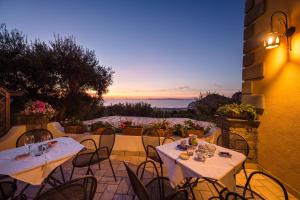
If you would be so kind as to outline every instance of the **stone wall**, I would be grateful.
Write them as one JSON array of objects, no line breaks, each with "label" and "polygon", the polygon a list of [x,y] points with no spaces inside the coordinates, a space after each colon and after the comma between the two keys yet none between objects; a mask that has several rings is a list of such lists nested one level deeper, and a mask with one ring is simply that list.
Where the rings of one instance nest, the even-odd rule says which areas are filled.
[{"label": "stone wall", "polygon": [[[300,198],[300,122],[299,118],[300,108],[300,31],[300,0],[246,0],[245,13],[244,49],[242,94],[243,92],[242,102],[252,104],[263,111],[260,120],[261,123],[258,129],[257,160],[259,165],[274,176],[278,178],[284,183],[288,190]],[[296,31],[291,40],[292,51],[288,49],[286,38],[282,36],[280,46],[273,49],[264,49],[263,42],[264,37],[270,30],[270,19],[272,14],[280,10],[287,14],[289,26],[296,26]],[[275,31],[283,33],[283,28],[277,19],[283,16],[275,16],[273,23]]]}]

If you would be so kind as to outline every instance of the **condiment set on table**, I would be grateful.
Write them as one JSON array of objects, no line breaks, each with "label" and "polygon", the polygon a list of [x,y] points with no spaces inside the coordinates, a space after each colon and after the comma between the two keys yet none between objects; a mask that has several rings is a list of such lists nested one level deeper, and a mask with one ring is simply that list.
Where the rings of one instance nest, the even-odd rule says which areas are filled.
[{"label": "condiment set on table", "polygon": [[177,147],[180,150],[186,150],[186,152],[180,154],[179,157],[184,160],[187,160],[194,155],[195,152],[194,160],[203,162],[205,161],[207,157],[213,157],[215,153],[216,149],[215,145],[207,143],[202,143],[198,144],[197,136],[195,135],[189,135],[189,136],[188,140],[181,140]]}]

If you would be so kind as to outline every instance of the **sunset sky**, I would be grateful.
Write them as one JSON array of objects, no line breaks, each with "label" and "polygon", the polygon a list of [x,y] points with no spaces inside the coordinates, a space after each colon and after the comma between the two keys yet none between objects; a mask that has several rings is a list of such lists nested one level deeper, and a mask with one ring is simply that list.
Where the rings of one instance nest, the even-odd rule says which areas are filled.
[{"label": "sunset sky", "polygon": [[241,86],[243,19],[244,1],[238,0],[226,1],[222,0],[159,0],[122,0],[90,1],[39,0],[34,1],[30,0],[21,1],[9,0],[0,0],[0,23],[6,23],[8,29],[17,28],[27,35],[29,40],[38,38],[44,41],[53,40],[54,33],[63,36],[71,35],[75,36],[77,42],[86,47],[94,50],[101,64],[112,67],[115,72],[113,85],[109,87],[109,92],[105,97],[116,98],[192,98],[198,96],[200,91],[204,92],[209,91],[229,95],[240,90]]}]

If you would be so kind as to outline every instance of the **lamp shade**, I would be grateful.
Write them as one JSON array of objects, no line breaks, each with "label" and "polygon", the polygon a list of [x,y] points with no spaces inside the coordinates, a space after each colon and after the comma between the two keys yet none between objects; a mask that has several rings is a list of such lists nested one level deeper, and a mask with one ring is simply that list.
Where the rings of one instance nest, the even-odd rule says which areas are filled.
[{"label": "lamp shade", "polygon": [[270,49],[278,47],[280,44],[280,38],[278,33],[276,32],[270,32],[272,33],[267,34],[264,40],[264,46],[266,49]]}]

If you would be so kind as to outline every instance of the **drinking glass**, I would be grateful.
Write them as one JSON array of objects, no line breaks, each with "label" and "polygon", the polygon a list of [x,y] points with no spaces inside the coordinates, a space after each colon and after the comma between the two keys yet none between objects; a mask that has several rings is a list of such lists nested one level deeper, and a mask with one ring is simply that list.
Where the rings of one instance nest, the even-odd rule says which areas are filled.
[{"label": "drinking glass", "polygon": [[192,145],[188,145],[187,148],[187,153],[189,156],[193,156],[194,152],[194,149]]},{"label": "drinking glass", "polygon": [[24,144],[27,148],[28,146],[28,154],[32,153],[31,152],[31,147],[32,145],[35,141],[35,139],[33,135],[28,135],[30,136],[26,136],[24,140]]}]

